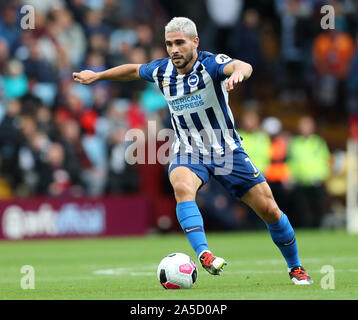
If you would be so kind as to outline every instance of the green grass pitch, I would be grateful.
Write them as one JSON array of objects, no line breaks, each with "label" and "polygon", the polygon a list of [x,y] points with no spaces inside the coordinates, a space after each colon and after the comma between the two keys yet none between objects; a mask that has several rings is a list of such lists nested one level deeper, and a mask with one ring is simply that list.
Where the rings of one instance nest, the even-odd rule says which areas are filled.
[{"label": "green grass pitch", "polygon": [[[189,299],[202,300],[267,300],[276,299],[291,300],[295,299],[312,300],[358,300],[358,236],[350,235],[343,231],[330,231],[296,230],[301,262],[315,281],[312,286],[295,286],[290,281],[284,259],[266,231],[249,232],[207,233],[209,245],[214,253],[225,258],[229,262],[221,276],[210,276],[200,265],[197,282],[192,289],[182,290],[164,290],[156,278],[157,265],[163,257],[172,252],[185,252],[196,260],[195,256],[184,235],[180,234],[152,235],[142,237],[69,239],[61,240],[0,241],[0,300],[17,299],[46,300],[99,299],[140,300],[144,299],[155,300]],[[21,278],[25,275],[20,272],[23,265],[33,266],[35,273],[35,289],[21,289]],[[325,265],[333,266],[334,273],[334,288],[323,289],[321,284],[327,274],[320,272]]]}]

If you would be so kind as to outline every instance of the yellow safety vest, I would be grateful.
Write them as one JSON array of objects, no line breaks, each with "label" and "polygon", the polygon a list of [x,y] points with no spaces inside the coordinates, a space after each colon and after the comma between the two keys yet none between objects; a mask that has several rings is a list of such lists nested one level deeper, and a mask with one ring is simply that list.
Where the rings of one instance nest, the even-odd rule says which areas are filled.
[{"label": "yellow safety vest", "polygon": [[313,185],[319,182],[325,181],[330,176],[330,153],[326,142],[319,136],[314,134],[308,137],[301,136],[297,136],[292,139],[288,151],[288,162],[293,180],[297,183],[305,185]]},{"label": "yellow safety vest", "polygon": [[266,133],[259,131],[251,132],[247,132],[239,130],[238,133],[243,138],[242,145],[245,151],[249,156],[252,161],[258,170],[263,173],[266,169],[270,162],[270,148],[271,144],[270,137]]}]

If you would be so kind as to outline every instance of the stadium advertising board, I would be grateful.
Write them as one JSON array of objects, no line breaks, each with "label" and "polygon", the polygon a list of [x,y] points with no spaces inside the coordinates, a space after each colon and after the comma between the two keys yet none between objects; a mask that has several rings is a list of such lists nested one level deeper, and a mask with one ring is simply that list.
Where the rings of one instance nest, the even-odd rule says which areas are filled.
[{"label": "stadium advertising board", "polygon": [[133,196],[123,196],[121,197],[110,197],[94,199],[90,198],[70,199],[38,198],[32,198],[19,200],[5,201],[0,201],[0,239],[17,240],[33,238],[51,238],[72,237],[105,236],[139,235],[147,233],[149,226],[149,207],[146,199],[141,197]]}]

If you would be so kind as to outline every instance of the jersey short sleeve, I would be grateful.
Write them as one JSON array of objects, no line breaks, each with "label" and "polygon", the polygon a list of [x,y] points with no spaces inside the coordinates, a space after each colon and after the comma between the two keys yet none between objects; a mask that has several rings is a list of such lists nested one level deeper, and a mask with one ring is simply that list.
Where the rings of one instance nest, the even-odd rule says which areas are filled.
[{"label": "jersey short sleeve", "polygon": [[206,69],[214,80],[222,81],[226,79],[228,76],[224,74],[223,70],[226,65],[235,60],[224,54],[213,54],[204,60],[204,64]]},{"label": "jersey short sleeve", "polygon": [[154,82],[153,76],[153,72],[161,63],[164,59],[158,59],[150,62],[150,63],[140,65],[139,74],[141,78],[151,82]]}]

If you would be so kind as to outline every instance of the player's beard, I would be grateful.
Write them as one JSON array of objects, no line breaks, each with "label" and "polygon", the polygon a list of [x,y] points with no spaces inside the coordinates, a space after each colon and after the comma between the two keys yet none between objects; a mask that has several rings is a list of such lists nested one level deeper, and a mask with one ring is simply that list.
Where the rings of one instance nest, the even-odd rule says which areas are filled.
[{"label": "player's beard", "polygon": [[[184,60],[182,64],[178,65],[175,65],[175,62],[174,64],[177,69],[184,69],[192,60],[194,55],[192,51],[187,57],[182,56]],[[172,62],[173,60],[174,56],[173,58],[172,56]]]}]

